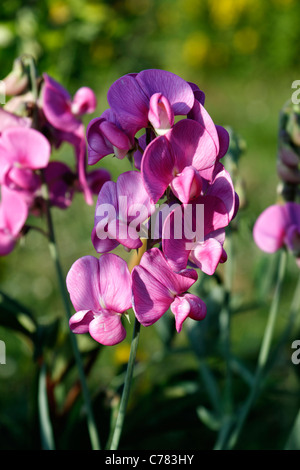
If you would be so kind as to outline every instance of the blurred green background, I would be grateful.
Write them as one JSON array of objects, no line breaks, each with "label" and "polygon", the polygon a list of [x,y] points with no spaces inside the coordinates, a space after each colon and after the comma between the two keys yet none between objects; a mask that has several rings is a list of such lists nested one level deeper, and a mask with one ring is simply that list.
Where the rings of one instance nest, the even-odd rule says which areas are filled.
[{"label": "blurred green background", "polygon": [[[141,0],[107,1],[55,0],[35,1],[1,0],[0,43],[1,73],[3,78],[10,72],[14,59],[24,53],[34,55],[40,73],[45,72],[57,79],[73,94],[81,86],[89,86],[95,90],[98,100],[97,112],[85,119],[85,123],[107,109],[106,94],[110,84],[124,74],[150,68],[166,69],[198,85],[206,94],[206,107],[215,123],[233,128],[247,145],[239,164],[239,194],[245,202],[235,225],[234,242],[234,275],[233,290],[236,301],[244,306],[242,314],[232,317],[232,352],[253,370],[265,324],[270,298],[266,295],[265,284],[273,284],[266,272],[278,257],[263,255],[254,244],[252,238],[253,223],[261,211],[276,200],[278,180],[276,172],[277,138],[279,111],[292,94],[291,83],[300,78],[299,60],[300,54],[300,2],[292,0]],[[165,348],[162,332],[153,327],[142,331],[139,354],[141,372],[136,379],[131,398],[128,418],[122,444],[123,448],[182,449],[210,449],[214,444],[216,433],[205,425],[195,411],[208,403],[204,383],[198,380],[199,364],[189,345],[188,335],[185,330],[174,340],[179,354],[164,354]],[[0,326],[0,338],[7,343],[7,364],[0,367],[0,448],[38,448],[40,444],[36,408],[36,363],[32,357],[32,345],[24,336]],[[38,233],[30,233],[9,257],[0,259],[1,290],[30,309],[43,325],[55,319],[64,319],[53,266],[49,257],[46,243]],[[284,444],[299,405],[299,369],[291,364],[289,347],[295,336],[288,342],[280,363],[270,380],[272,387],[258,403],[239,444],[240,448],[279,448]],[[129,324],[127,341],[112,348],[101,348],[89,376],[89,383],[97,404],[97,416],[104,440],[109,424],[109,409],[121,384],[122,372],[127,359],[131,335]],[[85,205],[81,195],[77,195],[69,211],[54,210],[57,238],[65,273],[78,257],[94,253],[90,240],[94,209]],[[82,425],[82,411],[78,403],[69,415],[67,421],[61,420],[57,430],[61,447],[88,448],[87,434]],[[215,373],[222,392],[224,367],[217,350],[218,334],[210,333],[211,350],[207,357]],[[289,263],[280,320],[284,325],[297,271],[292,259]],[[108,156],[96,166],[110,169],[114,179],[124,169],[130,169],[129,164]],[[63,360],[56,350],[49,348],[47,357],[54,376],[59,373]],[[245,399],[247,388],[243,381],[237,377],[233,387],[237,401]],[[74,162],[72,151],[66,144],[56,155],[69,162]],[[79,337],[82,351],[91,351],[96,345],[89,338]],[[57,400],[60,404],[68,390],[68,380],[57,389]],[[115,251],[124,257],[122,249]]]}]

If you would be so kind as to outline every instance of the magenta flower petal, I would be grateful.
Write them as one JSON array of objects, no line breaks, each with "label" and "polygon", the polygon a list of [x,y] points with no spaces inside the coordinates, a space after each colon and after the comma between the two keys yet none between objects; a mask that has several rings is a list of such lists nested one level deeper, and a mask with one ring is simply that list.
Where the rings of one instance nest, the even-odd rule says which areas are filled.
[{"label": "magenta flower petal", "polygon": [[103,250],[116,245],[106,241],[107,239],[116,240],[123,245],[130,249],[134,248],[138,248],[143,244],[140,240],[142,225],[152,212],[154,210],[154,206],[150,201],[148,194],[146,193],[140,173],[136,171],[129,171],[120,175],[116,182],[109,181],[104,184],[99,194],[96,206],[93,236],[92,237],[94,246],[98,250]]},{"label": "magenta flower petal", "polygon": [[71,107],[72,98],[65,88],[52,78],[46,74],[43,74],[44,82],[42,94],[42,107],[46,118],[52,126],[63,131],[72,132],[77,128],[80,123],[80,121],[72,114]]},{"label": "magenta flower petal", "polygon": [[110,181],[111,177],[109,171],[103,168],[93,170],[86,174],[87,183],[93,194],[94,194],[98,195],[105,182]]},{"label": "magenta flower petal", "polygon": [[4,179],[5,185],[12,189],[21,189],[26,191],[30,191],[34,192],[38,189],[41,183],[39,176],[29,169],[24,169],[13,166],[9,171]]},{"label": "magenta flower petal", "polygon": [[139,266],[134,267],[132,274],[133,305],[137,319],[145,326],[153,325],[168,309],[176,296],[176,295],[181,294],[190,288],[194,283],[197,278],[197,273],[193,270],[188,270],[183,273],[176,273],[172,271],[166,260],[161,252],[158,248],[153,248],[145,253],[142,258]]},{"label": "magenta flower petal", "polygon": [[89,325],[89,332],[92,337],[98,342],[104,345],[110,346],[115,345],[119,343],[125,339],[126,335],[126,331],[122,323],[120,315],[114,313],[103,311],[91,321]]},{"label": "magenta flower petal", "polygon": [[82,87],[78,89],[73,98],[71,106],[71,111],[74,115],[79,116],[90,113],[92,113],[95,111],[97,104],[97,100],[94,92],[91,88],[87,87]]},{"label": "magenta flower petal", "polygon": [[1,186],[0,220],[0,255],[4,256],[10,253],[14,247],[20,232],[24,225],[28,216],[28,210],[27,205],[23,198],[19,194],[18,192],[12,191],[5,186]]},{"label": "magenta flower petal", "polygon": [[173,150],[165,136],[160,136],[150,143],[147,147],[141,163],[141,169],[144,185],[151,199],[155,203],[162,197],[169,184],[171,183],[174,176],[175,160],[175,156]]},{"label": "magenta flower petal", "polygon": [[171,312],[175,315],[176,329],[178,333],[181,331],[184,320],[188,317],[198,321],[204,319],[206,315],[207,310],[206,305],[200,298],[192,294],[188,293],[182,296],[176,297],[171,306]]},{"label": "magenta flower petal", "polygon": [[133,75],[125,75],[112,84],[107,93],[107,99],[110,106],[117,115],[122,128],[129,132],[130,135],[134,135],[140,128],[147,127],[148,121],[148,99]]},{"label": "magenta flower petal", "polygon": [[166,135],[173,149],[176,156],[176,163],[179,173],[186,166],[192,165],[198,170],[209,168],[213,166],[216,160],[217,154],[217,149],[215,141],[204,124],[189,119],[185,119],[176,123],[170,131]]},{"label": "magenta flower petal", "polygon": [[70,294],[71,301],[76,311],[86,310],[97,311],[100,309],[100,301],[99,270],[99,263],[98,259],[92,256],[86,256],[77,260],[70,269],[66,278],[67,288]]},{"label": "magenta flower petal", "polygon": [[86,136],[87,134],[88,148],[88,163],[91,165],[95,163],[105,156],[114,153],[119,158],[124,158],[128,152],[133,146],[133,144],[125,132],[121,128],[114,114],[110,110],[106,110],[101,116],[90,121],[87,127]]},{"label": "magenta flower petal", "polygon": [[205,194],[214,196],[218,197],[222,200],[226,207],[228,215],[230,221],[236,213],[236,207],[237,201],[233,183],[230,175],[219,162],[217,166],[219,169],[211,184],[205,189]]},{"label": "magenta flower petal", "polygon": [[112,310],[116,312],[123,312],[131,308],[132,304],[131,299],[131,278],[129,270],[125,261],[115,254],[108,254],[99,258],[100,274],[99,280],[100,284],[101,298],[105,304],[106,309]]},{"label": "magenta flower petal", "polygon": [[189,255],[189,259],[203,272],[209,275],[213,275],[222,257],[223,253],[223,247],[221,243],[217,240],[213,238],[209,238],[201,243],[196,243],[194,248]]},{"label": "magenta flower petal", "polygon": [[272,205],[262,212],[256,221],[253,230],[253,234],[254,240],[258,247],[262,250],[268,253],[272,253],[278,250],[284,245],[284,241],[285,233],[288,223],[285,211],[284,206],[276,205]]}]

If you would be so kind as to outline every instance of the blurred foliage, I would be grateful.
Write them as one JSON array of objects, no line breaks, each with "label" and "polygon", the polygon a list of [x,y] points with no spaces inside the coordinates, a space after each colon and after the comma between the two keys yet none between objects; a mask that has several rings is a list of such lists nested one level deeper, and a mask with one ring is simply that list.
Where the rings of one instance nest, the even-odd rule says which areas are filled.
[{"label": "blurred foliage", "polygon": [[1,6],[0,41],[2,71],[10,70],[12,58],[24,53],[34,54],[42,69],[64,81],[66,85],[85,82],[99,88],[104,77],[150,68],[165,68],[187,77],[200,70],[206,74],[217,73],[225,67],[230,74],[248,74],[259,68],[260,72],[276,73],[292,69],[298,64],[300,34],[298,24],[300,5],[296,0],[224,0],[123,0],[87,0],[50,0],[40,1],[3,0]]},{"label": "blurred foliage", "polygon": [[[206,93],[206,106],[214,121],[230,129],[232,146],[226,162],[242,202],[240,212],[232,227],[233,247],[233,288],[230,306],[232,313],[232,389],[238,404],[245,398],[251,382],[273,287],[278,257],[263,255],[253,243],[252,228],[258,214],[276,199],[277,176],[276,169],[278,119],[281,108],[290,97],[292,81],[299,79],[300,35],[300,3],[296,0],[94,0],[48,0],[42,1],[1,0],[0,55],[2,77],[10,72],[14,58],[26,52],[36,57],[40,73],[46,72],[61,82],[72,94],[81,86],[91,86],[100,98],[96,116],[106,108],[106,92],[111,83],[123,74],[149,68],[167,69],[198,85]],[[0,301],[0,338],[7,344],[7,364],[0,367],[0,388],[1,406],[0,421],[1,449],[37,449],[41,446],[37,414],[38,373],[41,359],[46,362],[55,435],[60,448],[84,449],[89,447],[82,401],[78,397],[77,376],[68,346],[68,334],[53,268],[46,243],[38,233],[31,232],[9,257],[0,259],[1,296]],[[127,449],[210,449],[214,444],[220,420],[226,372],[223,357],[220,317],[227,296],[223,285],[226,263],[213,278],[202,277],[195,287],[208,305],[208,315],[203,323],[187,325],[180,335],[174,334],[173,318],[166,316],[153,328],[142,328],[135,378],[120,448]],[[267,381],[266,392],[259,400],[239,444],[240,448],[259,449],[282,448],[299,406],[299,369],[290,362],[289,341],[276,369]],[[89,382],[102,441],[106,440],[112,414],[118,405],[129,351],[132,324],[127,324],[128,335],[123,344],[104,349],[85,336],[78,338],[89,372]],[[53,211],[62,263],[66,272],[78,257],[94,253],[90,240],[94,209],[85,205],[79,194],[67,211]],[[291,259],[286,279],[278,330],[284,325],[298,270]],[[122,171],[130,168],[126,162],[106,156],[98,165],[108,168],[114,178]],[[59,153],[68,161],[74,160],[68,147],[63,146]],[[57,323],[63,324],[63,331],[57,336]],[[115,250],[124,258],[124,251]],[[208,365],[213,375],[207,375]]]}]

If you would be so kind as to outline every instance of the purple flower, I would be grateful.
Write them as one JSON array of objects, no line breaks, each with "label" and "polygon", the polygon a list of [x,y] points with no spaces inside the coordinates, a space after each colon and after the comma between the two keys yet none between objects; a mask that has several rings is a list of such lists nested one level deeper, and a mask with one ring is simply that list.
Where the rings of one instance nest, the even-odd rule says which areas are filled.
[{"label": "purple flower", "polygon": [[158,248],[152,248],[143,255],[140,264],[133,268],[132,275],[133,307],[138,321],[144,326],[149,326],[156,322],[170,308],[175,316],[176,328],[180,333],[184,319],[189,317],[195,320],[202,320],[206,314],[206,307],[203,301],[195,295],[185,292],[197,281],[197,274],[195,270],[185,270],[179,273],[173,271]]},{"label": "purple flower", "polygon": [[30,128],[15,127],[4,130],[1,135],[0,140],[0,184],[4,184],[12,189],[33,192],[40,186],[40,179],[34,170],[45,168],[49,161],[51,150],[48,140],[39,132]]},{"label": "purple flower", "polygon": [[65,132],[74,132],[81,124],[80,116],[84,114],[94,112],[97,104],[94,92],[89,87],[82,87],[75,94],[73,99],[66,89],[55,80],[46,74],[43,74],[44,82],[42,93],[42,108],[46,118],[52,126]]},{"label": "purple flower", "polygon": [[109,108],[98,118],[91,120],[87,127],[86,133],[88,145],[88,162],[91,166],[96,163],[105,156],[114,153],[117,158],[122,159],[126,156],[128,152],[134,148],[134,140],[129,137],[121,127],[114,113]]},{"label": "purple flower", "polygon": [[25,223],[28,215],[28,211],[27,206],[23,198],[16,191],[12,191],[5,186],[1,186],[0,220],[0,255],[3,256],[9,254],[14,249],[16,242]]},{"label": "purple flower", "polygon": [[98,342],[104,345],[114,345],[122,341],[126,335],[126,331],[122,323],[122,314],[132,307],[131,298],[131,277],[126,262],[115,254],[108,253],[103,255],[98,259],[92,256],[86,256],[79,259],[73,264],[67,276],[67,286],[71,300],[76,312],[70,319],[69,324],[72,331],[79,334],[84,333],[88,333]]},{"label": "purple flower", "polygon": [[300,205],[294,202],[288,202],[283,205],[271,205],[260,214],[254,226],[253,233],[254,241],[261,250],[268,253],[273,253],[285,246],[293,253],[297,260],[297,264],[300,266]]},{"label": "purple flower", "polygon": [[[187,115],[193,107],[194,101],[194,94],[190,85],[180,77],[170,72],[156,69],[149,69],[136,74],[129,74],[122,77],[112,84],[107,95],[108,103],[117,116],[121,126],[129,135],[134,136],[138,130],[148,127],[149,121],[158,131],[173,124],[173,115]],[[156,95],[154,99],[152,95]]]},{"label": "purple flower", "polygon": [[149,197],[143,185],[141,174],[136,171],[129,171],[122,174],[118,177],[117,182],[110,181],[105,183],[100,191],[96,206],[94,227],[92,233],[92,242],[97,252],[102,253],[112,250],[121,243],[125,247],[128,249],[138,248],[142,246],[140,238],[142,234],[142,225],[154,210],[154,206],[150,201]]}]

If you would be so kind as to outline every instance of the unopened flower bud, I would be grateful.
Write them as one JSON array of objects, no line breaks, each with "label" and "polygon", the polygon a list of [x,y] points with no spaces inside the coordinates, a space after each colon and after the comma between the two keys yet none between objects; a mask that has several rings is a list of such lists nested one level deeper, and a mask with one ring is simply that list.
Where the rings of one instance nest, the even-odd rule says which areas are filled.
[{"label": "unopened flower bud", "polygon": [[12,96],[18,95],[28,90],[29,81],[28,76],[25,70],[24,64],[20,58],[16,58],[14,62],[12,71],[2,80],[5,86],[5,91],[7,95]]}]

